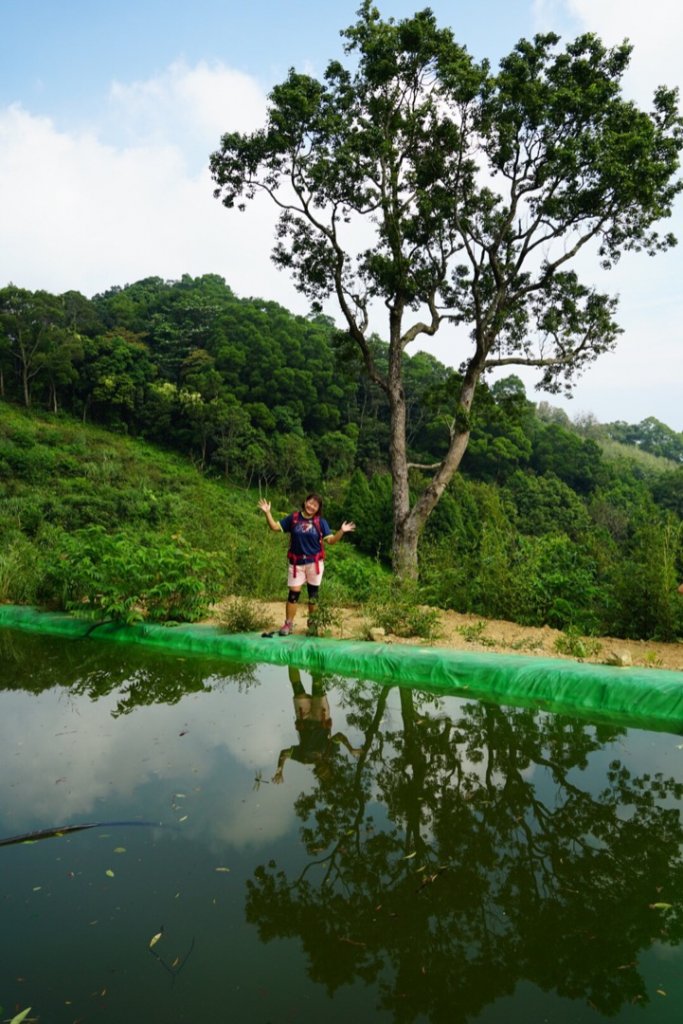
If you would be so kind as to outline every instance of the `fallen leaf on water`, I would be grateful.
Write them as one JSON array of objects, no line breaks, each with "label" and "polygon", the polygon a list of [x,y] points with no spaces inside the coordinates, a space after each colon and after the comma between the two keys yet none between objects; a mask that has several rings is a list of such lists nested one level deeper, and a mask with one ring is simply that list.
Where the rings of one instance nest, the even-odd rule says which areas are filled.
[{"label": "fallen leaf on water", "polygon": [[115,848],[113,852],[117,854],[122,854],[126,852],[126,848],[120,846]]},{"label": "fallen leaf on water", "polygon": [[666,996],[667,994],[666,990],[658,989],[656,990],[657,994],[658,994],[662,996]]},{"label": "fallen leaf on water", "polygon": [[178,793],[174,794],[175,798],[180,799],[184,799],[186,798],[186,794],[184,793]]},{"label": "fallen leaf on water", "polygon": [[108,877],[115,877],[114,873],[112,869],[107,869],[105,873]]},{"label": "fallen leaf on water", "polygon": [[657,902],[649,905],[650,909],[671,909],[672,904],[664,902]]},{"label": "fallen leaf on water", "polygon": [[40,891],[42,888],[42,886],[35,886],[32,891],[35,892]]},{"label": "fallen leaf on water", "polygon": [[220,866],[222,867],[216,867],[214,871],[219,872],[225,873],[230,872],[230,868],[228,867],[224,867]]},{"label": "fallen leaf on water", "polygon": [[179,734],[181,737],[187,734],[188,730],[182,730]]},{"label": "fallen leaf on water", "polygon": [[405,860],[409,860],[415,857],[416,855],[416,851],[413,852],[403,858]]},{"label": "fallen leaf on water", "polygon": [[150,949],[154,947],[162,937],[163,933],[163,930],[153,935],[149,943],[149,947]]},{"label": "fallen leaf on water", "polygon": [[25,1020],[31,1009],[30,1006],[15,1016],[11,1019],[10,1024],[21,1024],[21,1022]]},{"label": "fallen leaf on water", "polygon": [[171,964],[172,969],[176,967],[180,962],[180,956],[176,956],[176,957]]},{"label": "fallen leaf on water", "polygon": [[183,822],[187,820],[188,819],[188,815],[184,815],[178,819],[180,821],[178,822]]}]

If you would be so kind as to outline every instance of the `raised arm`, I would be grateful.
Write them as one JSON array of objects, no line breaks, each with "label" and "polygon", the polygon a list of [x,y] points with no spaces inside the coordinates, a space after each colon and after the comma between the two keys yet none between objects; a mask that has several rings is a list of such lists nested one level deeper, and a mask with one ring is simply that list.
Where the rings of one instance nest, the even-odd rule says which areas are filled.
[{"label": "raised arm", "polygon": [[281,531],[280,525],[273,517],[271,511],[271,503],[264,498],[261,498],[258,503],[258,508],[264,513],[269,527],[273,531]]},{"label": "raised arm", "polygon": [[341,540],[346,533],[353,532],[356,528],[355,523],[344,521],[339,529],[333,534],[329,535],[324,538],[326,544],[332,545]]},{"label": "raised arm", "polygon": [[280,751],[277,767],[271,781],[276,784],[282,783],[284,766],[287,760],[291,757],[293,749],[292,747]]}]

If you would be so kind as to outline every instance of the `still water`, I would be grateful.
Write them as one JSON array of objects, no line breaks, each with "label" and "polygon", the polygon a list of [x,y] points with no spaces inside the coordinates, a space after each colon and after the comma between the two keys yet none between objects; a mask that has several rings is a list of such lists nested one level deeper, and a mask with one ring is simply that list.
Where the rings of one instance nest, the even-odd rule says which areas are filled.
[{"label": "still water", "polygon": [[247,667],[87,641],[63,641],[0,630],[0,840],[83,823],[96,827],[0,845],[0,1020],[26,1008],[44,1024],[213,1021],[289,1022],[503,1022],[680,1021],[683,1008],[683,737],[629,729],[577,719],[269,666]]}]

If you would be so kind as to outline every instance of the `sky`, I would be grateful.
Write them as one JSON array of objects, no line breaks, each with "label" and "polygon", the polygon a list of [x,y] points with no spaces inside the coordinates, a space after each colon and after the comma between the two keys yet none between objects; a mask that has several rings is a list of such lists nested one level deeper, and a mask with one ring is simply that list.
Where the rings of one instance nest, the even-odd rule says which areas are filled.
[{"label": "sky", "polygon": [[[276,214],[265,200],[253,203],[245,214],[225,210],[214,197],[207,161],[225,131],[251,131],[263,125],[269,92],[291,68],[321,76],[329,59],[342,57],[340,30],[354,22],[360,0],[338,0],[333,6],[307,0],[192,0],[119,0],[115,5],[91,0],[0,0],[0,283],[56,293],[74,289],[88,296],[153,275],[174,281],[184,274],[220,273],[236,294],[274,300],[296,313],[307,314],[309,303],[270,261]],[[619,324],[625,329],[615,352],[602,357],[579,382],[571,401],[534,390],[534,373],[522,373],[530,399],[562,406],[572,418],[590,413],[603,423],[620,419],[634,424],[653,415],[678,431],[683,430],[683,201],[679,198],[673,219],[663,225],[681,238],[681,246],[656,258],[630,254],[608,275],[586,260],[580,268],[583,281],[620,296]],[[635,49],[624,85],[625,94],[648,110],[655,87],[683,85],[683,6],[676,0],[497,0],[431,0],[439,25],[448,25],[476,59],[487,57],[495,65],[522,38],[553,29],[566,41],[585,31],[595,31],[611,46],[628,37]],[[458,335],[443,329],[435,340],[413,344],[410,354],[423,347],[447,365],[458,366],[465,354]],[[383,17],[407,17],[428,4],[416,0],[378,0]],[[385,338],[382,321],[372,325]],[[339,320],[333,305],[325,310]]]}]

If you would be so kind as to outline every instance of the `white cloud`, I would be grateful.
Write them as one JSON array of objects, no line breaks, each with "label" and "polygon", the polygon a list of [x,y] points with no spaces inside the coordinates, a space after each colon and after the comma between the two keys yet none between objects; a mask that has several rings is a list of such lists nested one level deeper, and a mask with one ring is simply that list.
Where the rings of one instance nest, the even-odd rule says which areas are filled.
[{"label": "white cloud", "polygon": [[649,4],[638,0],[568,0],[568,9],[588,31],[596,31],[610,46],[628,38],[634,46],[631,68],[628,74],[627,85],[636,97],[644,104],[651,96],[654,88],[659,84],[680,85],[683,80],[680,58],[680,42],[683,37],[683,8],[678,0],[650,0]]},{"label": "white cloud", "polygon": [[643,105],[648,105],[657,86],[661,84],[680,87],[683,83],[683,66],[680,60],[680,41],[683,36],[683,8],[678,0],[650,0],[649,4],[638,0],[534,0],[533,9],[537,29],[543,31],[554,30],[567,39],[586,31],[595,32],[611,47],[628,38],[634,48],[630,67],[625,77],[624,85],[626,92]]},{"label": "white cloud", "polygon": [[[293,822],[292,793],[269,784],[257,793],[252,790],[251,772],[269,779],[276,766],[279,751],[295,738],[291,698],[284,687],[274,694],[272,687],[256,687],[247,694],[237,694],[231,682],[226,690],[187,696],[178,704],[138,708],[131,714],[112,720],[117,694],[94,701],[71,699],[60,689],[43,692],[38,698],[12,691],[0,694],[0,739],[7,757],[3,783],[3,816],[11,833],[20,834],[38,821],[47,827],[113,818],[112,807],[138,807],[144,790],[148,817],[172,825],[186,814],[182,832],[211,845],[230,843],[237,847],[278,839],[290,830]],[[172,797],[180,782],[183,799]],[[226,701],[230,703],[230,721],[225,719]],[[264,681],[276,673],[262,669]]]},{"label": "white cloud", "polygon": [[253,78],[217,63],[201,62],[192,68],[180,60],[174,63],[158,77],[131,83],[114,82],[110,88],[108,113],[110,128],[125,134],[135,142],[152,139],[165,140],[172,139],[187,152],[194,149],[205,166],[209,151],[217,147],[221,135],[227,131],[249,131],[262,124],[265,117],[266,101],[265,93]]},{"label": "white cloud", "polygon": [[[239,296],[259,296],[279,302],[296,313],[306,312],[309,303],[296,291],[288,275],[278,272],[269,260],[277,212],[264,196],[250,204],[246,213],[224,210],[214,198],[207,160],[226,130],[250,131],[262,125],[267,95],[256,80],[220,64],[176,62],[149,80],[112,83],[95,125],[67,129],[18,105],[0,109],[0,287],[11,281],[22,287],[60,292],[75,288],[88,295],[151,275],[176,280],[183,274],[220,273]],[[678,336],[677,283],[681,258],[678,253],[653,261],[634,259],[624,276],[621,268],[601,287],[622,293],[635,307],[622,303],[621,323],[629,329],[616,356],[601,361],[580,386],[574,408],[593,411],[601,420],[624,418],[634,422],[654,413],[677,429],[683,429],[675,366]],[[657,0],[643,13],[635,4],[577,0],[536,0],[537,24],[546,19],[571,26],[570,36],[585,28],[599,31],[611,43],[629,34],[636,45],[634,64],[649,96],[661,77],[674,84],[679,62],[672,56],[676,31],[668,34],[659,12],[670,7],[665,0]],[[447,364],[461,361],[450,338],[440,338],[425,346]],[[386,336],[384,313],[374,322],[373,327]],[[350,233],[358,246],[365,235],[354,226]],[[682,18],[671,4],[670,26]],[[670,227],[682,236],[679,214]],[[660,73],[649,80],[651,66]]]},{"label": "white cloud", "polygon": [[0,222],[3,226],[3,244],[0,250],[0,286],[12,281],[19,286],[58,292],[74,288],[89,294],[152,275],[176,280],[183,274],[219,273],[239,295],[262,295],[303,313],[307,305],[267,259],[274,237],[275,210],[265,202],[254,202],[244,215],[223,210],[215,199],[207,164],[210,150],[218,145],[222,131],[252,129],[262,122],[266,97],[253,80],[220,66],[174,64],[165,74],[146,82],[114,86],[99,130],[59,130],[51,120],[36,116],[17,104],[0,111]]}]

